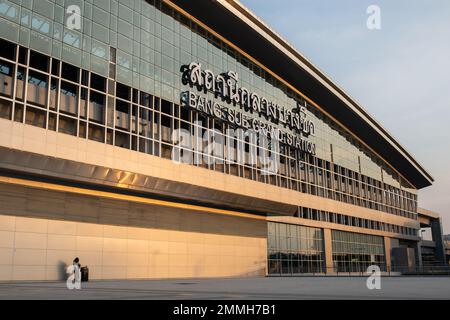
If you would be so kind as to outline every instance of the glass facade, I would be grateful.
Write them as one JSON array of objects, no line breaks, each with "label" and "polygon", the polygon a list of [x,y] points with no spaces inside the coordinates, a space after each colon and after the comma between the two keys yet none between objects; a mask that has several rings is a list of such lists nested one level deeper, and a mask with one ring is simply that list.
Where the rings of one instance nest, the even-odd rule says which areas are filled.
[{"label": "glass facade", "polygon": [[324,252],[324,242],[322,229],[303,226],[280,223],[268,222],[268,273],[271,275],[291,275],[309,273],[321,273],[325,272]]},{"label": "glass facade", "polygon": [[332,241],[332,254],[333,266],[326,266],[325,261],[325,255],[323,229],[282,223],[268,222],[268,271],[269,275],[292,275],[309,273],[342,272],[358,273],[362,272],[366,272],[368,267],[372,265],[377,265],[382,271],[386,271],[385,247],[383,237],[379,236],[334,230],[331,231]]},{"label": "glass facade", "polygon": [[[371,152],[318,110],[306,103],[304,99],[214,35],[159,1],[70,1],[80,7],[83,19],[80,30],[69,30],[64,25],[67,15],[64,1],[28,1],[17,4],[7,0],[0,0],[1,37],[22,45],[13,50],[14,56],[4,52],[1,68],[1,77],[6,81],[16,81],[18,90],[14,93],[11,86],[3,85],[1,107],[2,117],[49,129],[168,158],[175,145],[171,140],[171,130],[181,128],[191,131],[219,130],[225,136],[226,129],[235,127],[192,110],[179,107],[181,93],[192,88],[182,83],[180,67],[194,61],[200,63],[216,74],[231,70],[238,73],[240,83],[251,91],[266,97],[280,105],[296,107],[298,103],[306,106],[308,116],[316,125],[315,136],[308,137],[316,146],[315,157],[282,144],[278,154],[281,164],[277,174],[269,176],[261,174],[261,164],[248,165],[236,162],[235,144],[244,143],[247,151],[254,145],[244,137],[230,137],[232,154],[224,153],[225,164],[208,164],[201,161],[195,165],[253,180],[393,214],[416,219],[417,192]],[[194,154],[198,159],[208,154]]]},{"label": "glass facade", "polygon": [[303,207],[299,207],[297,212],[295,216],[300,218],[318,221],[329,222],[337,224],[360,228],[383,231],[400,234],[407,235],[418,236],[418,231],[417,229],[375,220],[361,218],[327,211]]},{"label": "glass facade", "polygon": [[332,247],[334,270],[336,272],[366,272],[369,265],[377,265],[382,271],[386,271],[385,249],[383,237],[371,235],[332,230]]}]

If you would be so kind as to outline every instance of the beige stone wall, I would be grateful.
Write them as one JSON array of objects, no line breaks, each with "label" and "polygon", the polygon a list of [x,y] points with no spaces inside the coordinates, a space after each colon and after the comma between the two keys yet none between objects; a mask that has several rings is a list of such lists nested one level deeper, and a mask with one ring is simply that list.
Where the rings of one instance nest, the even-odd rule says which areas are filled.
[{"label": "beige stone wall", "polygon": [[265,220],[201,212],[133,202],[107,199],[103,197],[79,195],[68,192],[58,192],[0,183],[0,281],[17,280],[55,280],[64,278],[64,266],[78,256],[82,265],[89,265],[91,279],[176,278],[207,277],[227,277],[264,276],[266,272],[267,233]]}]

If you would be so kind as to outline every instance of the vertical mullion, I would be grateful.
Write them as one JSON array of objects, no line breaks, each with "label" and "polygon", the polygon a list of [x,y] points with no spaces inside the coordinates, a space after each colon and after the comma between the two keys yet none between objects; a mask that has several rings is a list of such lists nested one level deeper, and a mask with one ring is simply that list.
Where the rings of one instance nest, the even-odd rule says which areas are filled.
[{"label": "vertical mullion", "polygon": [[12,76],[12,84],[13,88],[12,95],[12,101],[11,116],[11,120],[14,121],[15,114],[15,110],[17,85],[17,81],[18,63],[19,65],[18,59],[19,55],[20,47],[19,45],[16,45],[16,53],[15,57],[14,70]]}]

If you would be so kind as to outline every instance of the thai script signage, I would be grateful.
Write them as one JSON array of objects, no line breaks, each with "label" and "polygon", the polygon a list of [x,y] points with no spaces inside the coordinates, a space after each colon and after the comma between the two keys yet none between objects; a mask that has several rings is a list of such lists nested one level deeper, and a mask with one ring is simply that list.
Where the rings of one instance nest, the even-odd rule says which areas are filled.
[{"label": "thai script signage", "polygon": [[[211,92],[215,99],[210,99],[191,91],[183,92],[181,96],[181,106],[191,108],[243,128],[250,129],[271,139],[275,139],[290,146],[311,154],[315,154],[315,144],[304,138],[310,136],[315,136],[315,124],[307,118],[306,110],[302,105],[292,110],[279,105],[253,92],[244,87],[240,87],[238,83],[238,74],[232,71],[223,74],[215,75],[211,70],[202,70],[201,64],[193,62],[182,67],[182,82],[206,94]],[[252,117],[242,111],[227,107],[227,105],[237,106],[249,113],[258,115],[258,117]],[[278,129],[280,124],[285,128],[291,129],[287,131]]]}]

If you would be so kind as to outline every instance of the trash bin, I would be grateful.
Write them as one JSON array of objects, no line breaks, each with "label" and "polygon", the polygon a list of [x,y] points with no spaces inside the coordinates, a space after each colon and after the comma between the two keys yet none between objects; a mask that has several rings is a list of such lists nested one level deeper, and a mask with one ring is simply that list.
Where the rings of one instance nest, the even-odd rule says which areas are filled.
[{"label": "trash bin", "polygon": [[89,270],[87,266],[85,266],[80,269],[81,273],[81,281],[84,282],[88,282],[89,280]]}]

